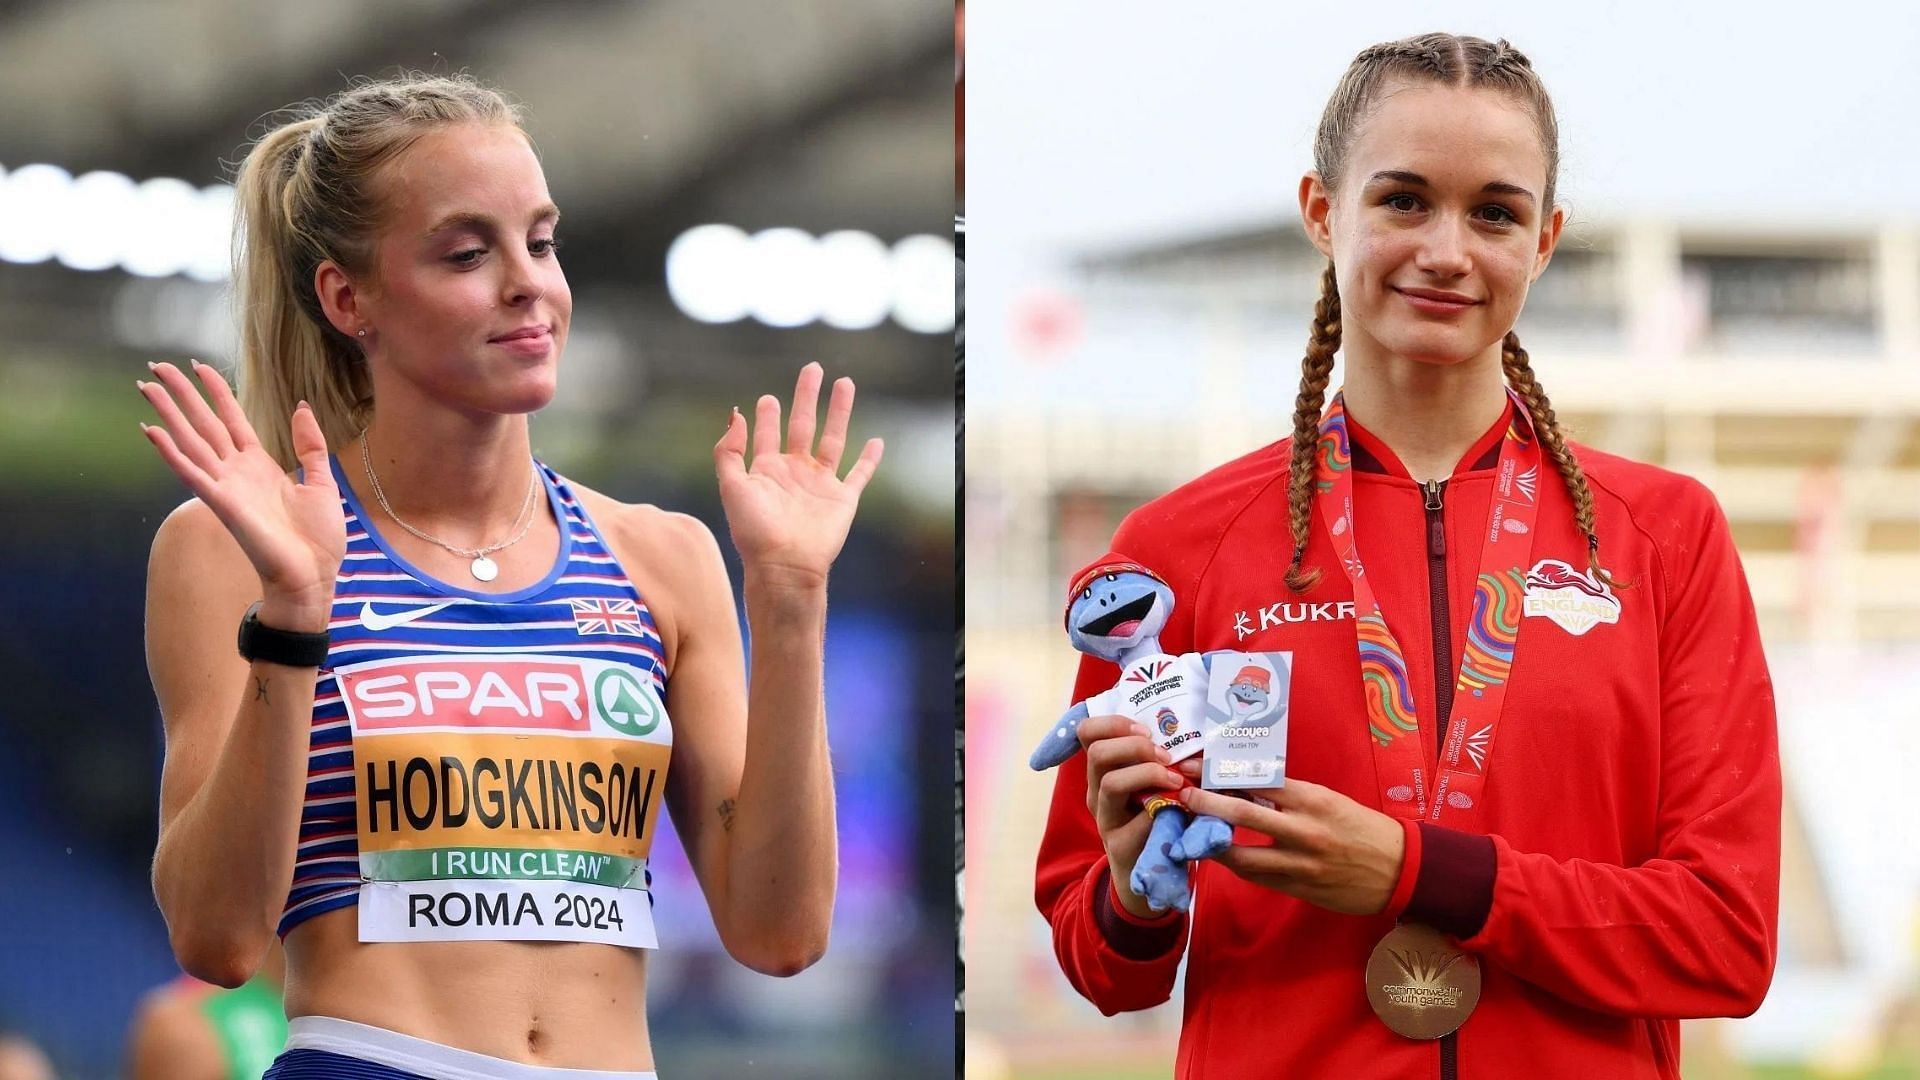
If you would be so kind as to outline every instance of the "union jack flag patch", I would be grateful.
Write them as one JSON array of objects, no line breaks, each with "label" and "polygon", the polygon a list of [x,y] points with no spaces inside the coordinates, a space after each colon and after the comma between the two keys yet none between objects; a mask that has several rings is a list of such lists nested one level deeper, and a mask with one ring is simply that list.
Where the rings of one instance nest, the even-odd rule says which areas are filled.
[{"label": "union jack flag patch", "polygon": [[631,599],[571,598],[567,601],[573,609],[577,633],[582,634],[622,634],[643,637],[644,631],[637,603]]}]

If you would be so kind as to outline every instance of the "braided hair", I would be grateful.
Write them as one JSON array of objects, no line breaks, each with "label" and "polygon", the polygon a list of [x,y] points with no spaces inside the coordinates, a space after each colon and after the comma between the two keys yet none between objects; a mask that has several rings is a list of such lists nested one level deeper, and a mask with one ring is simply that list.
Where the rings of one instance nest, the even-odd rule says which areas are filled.
[{"label": "braided hair", "polygon": [[1293,591],[1305,591],[1318,580],[1319,571],[1303,571],[1302,564],[1310,522],[1319,426],[1326,389],[1341,340],[1340,305],[1334,266],[1330,261],[1321,276],[1321,293],[1315,307],[1294,414],[1289,489],[1290,525],[1295,547],[1285,580]]}]

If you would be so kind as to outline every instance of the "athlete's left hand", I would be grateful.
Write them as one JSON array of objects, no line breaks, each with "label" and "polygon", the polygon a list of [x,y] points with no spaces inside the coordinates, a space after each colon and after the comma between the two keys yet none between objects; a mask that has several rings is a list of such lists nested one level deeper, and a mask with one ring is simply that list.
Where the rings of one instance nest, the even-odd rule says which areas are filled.
[{"label": "athlete's left hand", "polygon": [[1242,793],[1270,804],[1271,809],[1255,801],[1191,786],[1181,789],[1180,802],[1193,813],[1214,815],[1233,825],[1265,834],[1272,844],[1234,845],[1213,859],[1246,880],[1285,893],[1330,910],[1348,914],[1375,914],[1384,910],[1398,881],[1406,843],[1401,823],[1332,789],[1289,777],[1282,788],[1250,790]]},{"label": "athlete's left hand", "polygon": [[860,495],[880,462],[884,446],[880,438],[869,439],[843,481],[839,474],[855,392],[853,380],[843,377],[835,381],[817,448],[815,442],[818,396],[823,378],[821,365],[809,362],[798,375],[783,450],[780,440],[780,402],[770,394],[758,398],[752,436],[752,465],[747,464],[748,423],[736,407],[714,452],[721,498],[735,546],[749,575],[781,584],[808,587],[824,584],[830,567],[844,544]]}]

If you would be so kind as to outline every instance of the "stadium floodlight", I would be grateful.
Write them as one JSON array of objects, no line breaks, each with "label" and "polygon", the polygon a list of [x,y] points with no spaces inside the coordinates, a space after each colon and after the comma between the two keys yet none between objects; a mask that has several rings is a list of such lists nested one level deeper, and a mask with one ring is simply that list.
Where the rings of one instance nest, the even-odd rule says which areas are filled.
[{"label": "stadium floodlight", "polygon": [[112,171],[91,171],[73,180],[69,191],[65,224],[55,239],[55,255],[60,263],[72,269],[86,271],[106,270],[119,264],[125,252],[141,245],[148,225],[139,217],[136,187],[131,178]]},{"label": "stadium floodlight", "polygon": [[772,228],[757,233],[751,238],[752,254],[744,282],[749,312],[757,321],[772,327],[787,328],[802,326],[817,320],[823,309],[822,283],[818,274],[817,243],[807,232],[793,228]]},{"label": "stadium floodlight", "polygon": [[235,191],[231,185],[216,184],[200,189],[185,262],[185,274],[195,280],[212,283],[226,281],[231,275],[231,240],[234,216]]},{"label": "stadium floodlight", "polygon": [[687,230],[670,245],[666,258],[666,279],[670,297],[683,314],[706,323],[732,323],[748,315],[748,299],[744,283],[753,249],[745,232],[731,225],[706,224]]},{"label": "stadium floodlight", "polygon": [[140,184],[136,190],[138,228],[122,252],[121,267],[129,273],[142,277],[168,277],[186,270],[193,252],[201,246],[202,238],[197,235],[204,224],[198,189],[183,180],[162,177],[150,179]]},{"label": "stadium floodlight", "polygon": [[870,329],[884,321],[892,304],[892,276],[888,249],[876,236],[860,231],[844,230],[828,234],[820,239],[817,250],[819,275],[824,293],[821,321],[836,328],[850,330]]},{"label": "stadium floodlight", "polygon": [[907,236],[890,248],[871,233],[842,229],[817,239],[801,229],[786,227],[770,228],[749,236],[732,225],[708,224],[689,229],[669,245],[666,272],[669,296],[685,315],[707,323],[728,323],[749,316],[768,326],[791,329],[818,321],[839,329],[862,330],[878,326],[891,313],[896,322],[915,333],[949,333],[954,327],[953,243],[941,236]]},{"label": "stadium floodlight", "polygon": [[940,237],[922,234],[905,237],[895,244],[892,251],[894,280],[893,316],[896,322],[910,331],[929,334],[949,332],[954,328],[954,252],[950,241]]},{"label": "stadium floodlight", "polygon": [[0,259],[21,264],[36,264],[52,258],[67,225],[73,180],[66,170],[47,164],[27,164],[13,171],[0,187]]}]

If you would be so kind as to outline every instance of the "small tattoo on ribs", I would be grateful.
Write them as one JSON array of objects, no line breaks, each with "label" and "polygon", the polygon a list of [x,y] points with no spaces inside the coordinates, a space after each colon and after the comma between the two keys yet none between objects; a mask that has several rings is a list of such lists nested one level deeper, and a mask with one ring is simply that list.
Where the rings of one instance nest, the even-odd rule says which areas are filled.
[{"label": "small tattoo on ribs", "polygon": [[723,830],[730,831],[734,822],[735,800],[730,798],[722,801],[717,808],[723,823]]},{"label": "small tattoo on ribs", "polygon": [[268,689],[268,683],[265,679],[255,676],[256,692],[255,701],[264,701],[271,704]]}]

